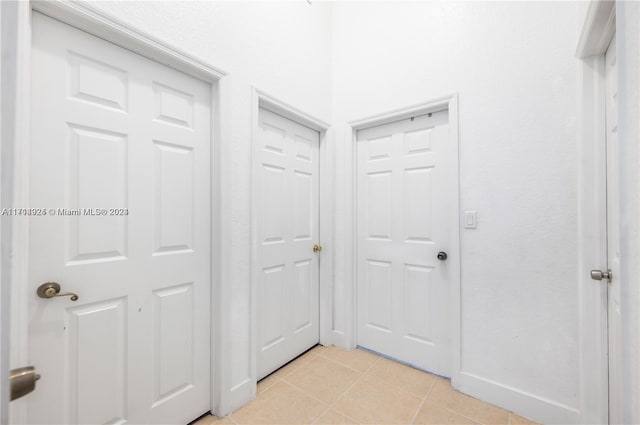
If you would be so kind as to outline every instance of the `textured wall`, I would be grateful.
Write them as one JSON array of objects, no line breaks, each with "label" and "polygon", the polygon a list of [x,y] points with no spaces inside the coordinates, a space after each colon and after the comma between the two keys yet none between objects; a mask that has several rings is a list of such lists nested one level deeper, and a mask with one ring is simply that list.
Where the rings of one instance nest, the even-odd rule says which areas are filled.
[{"label": "textured wall", "polygon": [[619,111],[620,177],[621,188],[620,192],[621,278],[622,359],[623,371],[622,394],[624,423],[640,423],[640,354],[640,161],[640,4],[636,2],[618,2],[616,12],[618,34],[617,38]]},{"label": "textured wall", "polygon": [[[348,121],[459,92],[460,185],[461,209],[478,211],[478,229],[461,231],[462,335],[462,371],[521,394],[552,402],[573,418],[578,404],[578,324],[576,218],[576,143],[577,61],[574,55],[579,32],[578,13],[585,14],[575,3],[407,2],[337,3],[334,12],[334,89],[332,125],[339,127]],[[338,195],[336,230],[339,244],[336,258],[343,258],[347,231],[344,218],[346,197]],[[336,293],[342,293],[349,280],[340,261],[336,260]],[[337,300],[334,328],[344,332],[346,308]],[[338,189],[345,180],[343,150],[338,149]],[[335,144],[349,146],[346,136]],[[555,420],[541,412],[538,419]]]}]

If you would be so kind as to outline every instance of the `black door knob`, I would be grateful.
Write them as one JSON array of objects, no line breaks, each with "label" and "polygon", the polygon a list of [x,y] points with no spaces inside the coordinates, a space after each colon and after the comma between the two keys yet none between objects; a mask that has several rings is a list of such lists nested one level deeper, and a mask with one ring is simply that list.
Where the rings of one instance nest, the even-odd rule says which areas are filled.
[{"label": "black door knob", "polygon": [[442,252],[442,251],[437,254],[437,259],[442,261],[447,259],[447,257],[448,257],[446,252]]}]

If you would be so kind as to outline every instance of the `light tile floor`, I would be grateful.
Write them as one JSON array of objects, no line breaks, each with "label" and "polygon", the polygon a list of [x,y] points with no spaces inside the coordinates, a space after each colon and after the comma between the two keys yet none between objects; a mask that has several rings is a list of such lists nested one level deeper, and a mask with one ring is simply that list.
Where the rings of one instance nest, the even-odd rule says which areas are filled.
[{"label": "light tile floor", "polygon": [[193,425],[230,424],[463,424],[476,424],[531,425],[535,423],[515,414],[453,390],[450,381],[387,359],[364,350],[344,351],[335,347],[317,346],[259,382],[257,398],[237,411],[224,418],[208,415],[197,420]]}]

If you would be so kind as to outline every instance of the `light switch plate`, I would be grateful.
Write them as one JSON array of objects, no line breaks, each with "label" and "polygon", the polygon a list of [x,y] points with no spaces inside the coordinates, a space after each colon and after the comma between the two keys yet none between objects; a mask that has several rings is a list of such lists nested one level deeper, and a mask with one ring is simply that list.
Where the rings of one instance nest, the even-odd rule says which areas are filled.
[{"label": "light switch plate", "polygon": [[477,225],[477,212],[475,211],[464,211],[464,228],[467,229],[476,229]]}]

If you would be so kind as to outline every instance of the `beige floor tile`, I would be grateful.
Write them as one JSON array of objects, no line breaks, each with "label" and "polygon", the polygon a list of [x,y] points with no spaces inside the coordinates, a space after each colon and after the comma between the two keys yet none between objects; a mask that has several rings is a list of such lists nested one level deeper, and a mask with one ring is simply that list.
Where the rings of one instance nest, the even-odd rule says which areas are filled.
[{"label": "beige floor tile", "polygon": [[470,419],[462,416],[444,407],[431,402],[425,402],[413,423],[415,424],[428,425],[474,425],[477,423]]},{"label": "beige floor tile", "polygon": [[509,412],[487,403],[456,391],[452,388],[449,381],[441,378],[437,378],[435,383],[427,398],[427,400],[444,406],[462,415],[473,419],[483,424],[492,425],[505,424],[509,424]]},{"label": "beige floor tile", "polygon": [[258,395],[260,394],[280,380],[280,378],[275,374],[271,374],[261,380],[257,383],[257,391]]},{"label": "beige floor tile", "polygon": [[[449,381],[389,360],[363,350],[344,351],[334,347],[318,346],[258,383],[258,398],[228,417],[219,419],[214,416],[204,417],[191,425],[254,424],[325,424],[407,424],[415,418],[415,424],[502,424],[525,425],[538,425],[534,422],[453,390]],[[428,395],[423,404],[424,396],[428,391]]]},{"label": "beige floor tile", "polygon": [[310,361],[315,358],[319,355],[317,352],[309,351],[290,362],[281,368],[277,370],[271,374],[274,378],[281,379],[288,375],[292,373],[300,367],[306,364]]},{"label": "beige floor tile", "polygon": [[325,410],[327,406],[296,389],[284,382],[281,381],[276,383],[270,388],[264,391],[257,399],[235,412],[231,414],[231,419],[238,424],[309,424],[319,417],[321,413]]},{"label": "beige floor tile", "polygon": [[337,410],[361,423],[368,424],[407,424],[411,422],[421,403],[422,399],[398,388],[389,385],[380,379],[372,376],[365,375],[351,387],[345,393],[333,406]]},{"label": "beige floor tile", "polygon": [[346,351],[333,346],[326,349],[321,355],[324,357],[342,364],[358,371],[363,372],[367,371],[372,364],[381,358],[374,354],[364,350],[358,349],[350,351]]},{"label": "beige floor tile", "polygon": [[321,415],[321,417],[314,423],[321,425],[355,425],[358,423],[337,411],[331,408]]},{"label": "beige floor tile", "polygon": [[332,403],[352,384],[361,376],[361,373],[320,356],[312,360],[283,379],[308,394],[328,404]]},{"label": "beige floor tile", "polygon": [[511,413],[510,424],[513,425],[538,425],[538,423],[525,418],[518,415],[514,413]]},{"label": "beige floor tile", "polygon": [[368,372],[370,375],[378,377],[389,383],[397,386],[419,397],[424,397],[436,378],[436,376],[384,358],[377,361]]}]

